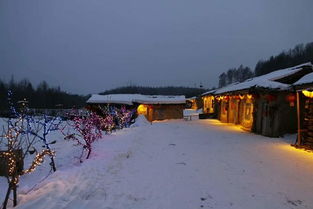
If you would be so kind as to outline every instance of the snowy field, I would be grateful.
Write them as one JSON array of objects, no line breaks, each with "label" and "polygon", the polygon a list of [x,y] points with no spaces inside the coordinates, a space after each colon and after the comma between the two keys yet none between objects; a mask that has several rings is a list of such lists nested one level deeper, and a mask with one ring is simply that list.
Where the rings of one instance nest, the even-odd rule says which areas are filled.
[{"label": "snowy field", "polygon": [[[216,120],[199,120],[191,121],[175,120],[150,124],[141,122],[137,126],[116,132],[109,136],[105,136],[94,144],[94,152],[90,159],[81,164],[74,156],[79,154],[77,148],[72,146],[71,142],[62,140],[62,135],[56,133],[51,137],[59,141],[53,146],[56,150],[58,171],[46,177],[49,171],[48,161],[33,173],[22,177],[18,193],[19,203],[17,209],[60,209],[64,208],[71,209],[182,209],[212,208],[221,209],[266,209],[313,208],[313,153],[297,150],[289,146],[290,142],[294,141],[295,135],[284,138],[273,139],[245,132],[236,126],[222,124]],[[0,196],[2,200],[7,186],[4,178],[0,177]]]}]

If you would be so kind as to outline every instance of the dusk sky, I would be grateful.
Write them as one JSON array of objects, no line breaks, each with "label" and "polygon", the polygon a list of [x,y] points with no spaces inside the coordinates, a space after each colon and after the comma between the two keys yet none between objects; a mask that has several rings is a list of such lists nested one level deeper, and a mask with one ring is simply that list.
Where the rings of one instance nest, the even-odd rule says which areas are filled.
[{"label": "dusk sky", "polygon": [[96,93],[109,89],[130,84],[153,86],[198,86],[201,82],[206,88],[217,86],[219,74],[241,64],[254,68],[258,60],[268,58],[301,43],[313,42],[313,0],[187,0],[54,0],[50,1],[42,0],[0,0],[0,79],[8,81],[12,74],[16,80],[26,78],[36,85],[44,79],[52,86],[59,86],[68,92],[81,94]]}]

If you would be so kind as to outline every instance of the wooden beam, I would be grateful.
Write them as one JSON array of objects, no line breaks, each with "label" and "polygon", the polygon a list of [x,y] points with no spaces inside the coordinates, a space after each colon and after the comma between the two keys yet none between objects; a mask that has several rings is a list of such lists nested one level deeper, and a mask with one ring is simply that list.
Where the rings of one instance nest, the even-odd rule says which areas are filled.
[{"label": "wooden beam", "polygon": [[298,90],[296,94],[297,96],[297,114],[298,130],[297,143],[295,144],[300,145],[301,145],[301,124],[300,109],[300,97],[299,92]]}]

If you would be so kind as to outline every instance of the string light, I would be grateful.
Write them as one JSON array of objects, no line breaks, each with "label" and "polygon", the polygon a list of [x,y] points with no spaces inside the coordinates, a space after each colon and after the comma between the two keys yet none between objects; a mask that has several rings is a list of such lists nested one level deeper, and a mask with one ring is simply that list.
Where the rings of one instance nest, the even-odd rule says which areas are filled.
[{"label": "string light", "polygon": [[36,154],[36,156],[31,165],[27,170],[23,170],[22,174],[25,174],[30,173],[34,171],[35,171],[36,167],[40,165],[44,162],[44,158],[47,154],[48,155],[51,157],[55,156],[55,152],[48,149],[44,149],[46,150],[42,150],[41,152]]}]

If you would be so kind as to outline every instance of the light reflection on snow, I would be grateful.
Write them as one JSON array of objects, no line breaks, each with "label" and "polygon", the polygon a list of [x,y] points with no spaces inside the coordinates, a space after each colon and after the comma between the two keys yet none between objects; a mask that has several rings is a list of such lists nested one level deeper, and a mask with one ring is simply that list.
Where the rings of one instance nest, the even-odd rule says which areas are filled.
[{"label": "light reflection on snow", "polygon": [[243,126],[233,124],[231,123],[223,123],[218,120],[214,119],[209,119],[211,120],[206,120],[207,123],[211,125],[218,126],[223,126],[223,129],[233,131],[245,132],[242,127]]},{"label": "light reflection on snow", "polygon": [[288,144],[281,144],[280,143],[279,148],[284,150],[285,151],[291,152],[295,154],[306,156],[307,156],[313,159],[313,151],[309,150],[302,149],[294,147]]}]

